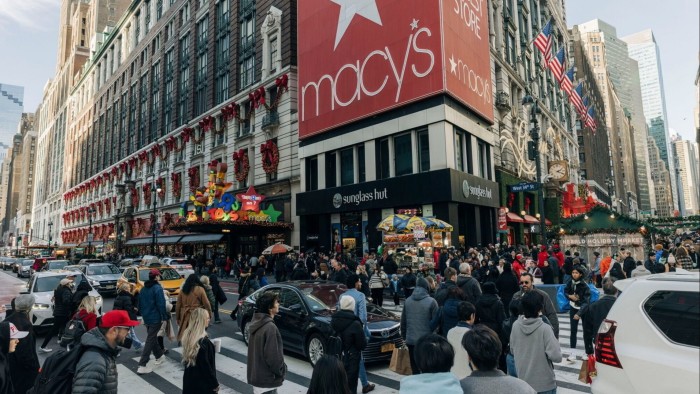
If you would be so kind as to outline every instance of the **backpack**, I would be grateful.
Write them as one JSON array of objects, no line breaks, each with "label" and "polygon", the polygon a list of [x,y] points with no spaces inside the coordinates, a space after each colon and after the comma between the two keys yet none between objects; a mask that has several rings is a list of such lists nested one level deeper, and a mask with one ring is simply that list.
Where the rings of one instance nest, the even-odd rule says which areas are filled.
[{"label": "backpack", "polygon": [[36,394],[70,394],[72,391],[73,379],[76,371],[76,367],[82,355],[88,349],[78,342],[76,346],[69,350],[59,349],[48,357],[45,361],[35,382],[34,387],[27,393]]},{"label": "backpack", "polygon": [[342,341],[340,337],[336,335],[330,335],[327,340],[326,345],[326,349],[325,354],[337,357],[337,358],[341,358],[343,349],[342,345]]},{"label": "backpack", "polygon": [[85,332],[87,331],[85,327],[84,323],[76,313],[66,325],[64,332],[59,343],[60,346],[68,348],[80,343],[80,339]]}]

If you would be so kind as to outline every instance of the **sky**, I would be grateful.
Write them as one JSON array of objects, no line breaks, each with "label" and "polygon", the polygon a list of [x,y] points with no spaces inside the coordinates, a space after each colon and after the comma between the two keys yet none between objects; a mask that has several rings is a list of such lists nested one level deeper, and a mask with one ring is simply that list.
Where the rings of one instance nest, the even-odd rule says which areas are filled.
[{"label": "sky", "polygon": [[700,8],[698,0],[671,0],[662,3],[657,0],[566,0],[566,16],[569,27],[595,19],[601,19],[616,28],[618,37],[623,37],[650,28],[653,32],[660,52],[669,127],[674,130],[686,140],[695,140],[695,128],[693,118],[693,113],[696,103],[694,82],[697,74],[700,49]]},{"label": "sky", "polygon": [[[618,36],[622,37],[648,28],[652,29],[660,48],[667,108],[670,128],[682,135],[684,139],[695,139],[693,112],[695,104],[694,81],[698,67],[700,15],[699,2],[695,0],[671,0],[662,4],[657,0],[566,0],[568,26],[598,18],[616,27]],[[41,100],[44,86],[53,75],[55,70],[58,24],[61,0],[0,0],[0,55],[3,60],[0,64],[0,83],[25,86],[25,111],[33,112]]]}]

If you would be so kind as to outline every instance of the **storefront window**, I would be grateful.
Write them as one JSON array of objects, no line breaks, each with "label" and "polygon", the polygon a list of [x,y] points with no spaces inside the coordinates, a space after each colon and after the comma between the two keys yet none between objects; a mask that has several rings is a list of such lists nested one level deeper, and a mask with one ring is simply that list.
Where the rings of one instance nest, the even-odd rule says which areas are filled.
[{"label": "storefront window", "polygon": [[348,148],[340,151],[340,163],[341,169],[340,179],[341,185],[348,185],[354,183],[354,148]]},{"label": "storefront window", "polygon": [[491,179],[491,169],[490,171],[491,164],[490,151],[490,147],[485,141],[478,140],[478,155],[479,171],[478,175],[483,178]]},{"label": "storefront window", "polygon": [[306,159],[306,166],[305,170],[306,174],[306,191],[318,190],[318,160],[316,156]]},{"label": "storefront window", "polygon": [[456,134],[455,143],[456,165],[456,169],[460,171],[464,171],[464,167],[463,146],[463,134],[459,132]]},{"label": "storefront window", "polygon": [[364,144],[362,144],[357,147],[358,167],[358,182],[365,182],[366,180],[365,154],[365,149]]},{"label": "storefront window", "polygon": [[426,172],[430,170],[429,138],[428,130],[423,130],[418,132],[418,146],[419,168],[419,172]]},{"label": "storefront window", "polygon": [[336,182],[336,155],[335,151],[330,153],[326,153],[326,187],[336,187],[337,183]]},{"label": "storefront window", "polygon": [[409,133],[394,137],[395,166],[395,172],[396,176],[411,174],[413,172],[412,163],[411,134]]},{"label": "storefront window", "polygon": [[376,167],[377,165],[377,179],[385,179],[390,177],[389,144],[389,140],[386,138],[378,141],[378,146],[377,153],[378,151]]}]

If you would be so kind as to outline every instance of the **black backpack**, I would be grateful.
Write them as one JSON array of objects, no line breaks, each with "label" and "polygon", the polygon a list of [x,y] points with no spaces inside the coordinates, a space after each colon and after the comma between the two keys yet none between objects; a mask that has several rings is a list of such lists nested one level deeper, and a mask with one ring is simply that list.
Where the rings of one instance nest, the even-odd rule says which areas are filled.
[{"label": "black backpack", "polygon": [[342,345],[342,341],[340,337],[336,335],[330,335],[326,343],[326,349],[325,354],[337,357],[337,358],[341,358],[343,349]]},{"label": "black backpack", "polygon": [[76,367],[82,355],[88,349],[78,342],[76,346],[69,350],[60,349],[48,357],[45,361],[36,380],[33,388],[27,394],[70,394],[72,391],[73,379],[76,372]]},{"label": "black backpack", "polygon": [[87,331],[85,327],[84,322],[76,314],[66,325],[63,334],[59,343],[60,346],[68,348],[80,343],[80,339],[85,332]]}]

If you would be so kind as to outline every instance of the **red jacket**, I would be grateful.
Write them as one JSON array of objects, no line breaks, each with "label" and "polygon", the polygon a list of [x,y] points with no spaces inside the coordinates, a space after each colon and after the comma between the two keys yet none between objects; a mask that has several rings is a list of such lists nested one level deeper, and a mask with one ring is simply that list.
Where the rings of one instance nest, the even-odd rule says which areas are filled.
[{"label": "red jacket", "polygon": [[82,309],[76,313],[75,317],[76,317],[82,320],[86,330],[87,331],[91,330],[91,329],[96,327],[97,321],[97,315],[94,313],[89,313],[84,309]]},{"label": "red jacket", "polygon": [[516,276],[516,278],[519,278],[524,269],[523,265],[517,259],[513,261],[512,265],[512,269]]},{"label": "red jacket", "polygon": [[560,250],[553,255],[558,259],[558,264],[559,268],[562,268],[564,264],[565,260],[564,254],[563,254]]},{"label": "red jacket", "polygon": [[542,251],[538,253],[538,259],[537,266],[540,268],[544,267],[544,263],[549,257],[549,255],[547,251]]}]

